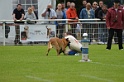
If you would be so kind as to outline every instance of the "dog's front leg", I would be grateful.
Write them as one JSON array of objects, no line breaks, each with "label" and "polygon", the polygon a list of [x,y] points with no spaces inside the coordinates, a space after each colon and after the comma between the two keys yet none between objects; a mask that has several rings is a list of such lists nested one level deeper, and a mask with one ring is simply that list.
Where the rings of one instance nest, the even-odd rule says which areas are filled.
[{"label": "dog's front leg", "polygon": [[46,55],[47,56],[48,56],[50,49],[49,47]]},{"label": "dog's front leg", "polygon": [[57,56],[61,55],[60,54],[60,49],[55,50],[57,51]]},{"label": "dog's front leg", "polygon": [[66,51],[66,47],[62,47],[62,51],[64,55],[68,55],[64,52]]}]

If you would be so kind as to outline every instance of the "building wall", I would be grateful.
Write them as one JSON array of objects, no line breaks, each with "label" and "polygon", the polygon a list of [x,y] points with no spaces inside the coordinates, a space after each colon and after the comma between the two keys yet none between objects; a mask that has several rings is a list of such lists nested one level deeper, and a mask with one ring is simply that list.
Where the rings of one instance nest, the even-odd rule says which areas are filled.
[{"label": "building wall", "polygon": [[12,0],[0,0],[0,20],[8,20],[12,19]]},{"label": "building wall", "polygon": [[[12,20],[12,15],[13,9],[15,9],[18,3],[22,4],[22,6],[26,13],[28,8],[28,7],[32,5],[36,7],[35,8],[38,13],[39,20],[40,19],[42,19],[41,15],[45,9],[46,9],[47,5],[52,3],[53,4],[53,8],[55,8],[56,4],[56,0],[0,0],[0,20]],[[52,1],[54,2],[51,2]]]}]

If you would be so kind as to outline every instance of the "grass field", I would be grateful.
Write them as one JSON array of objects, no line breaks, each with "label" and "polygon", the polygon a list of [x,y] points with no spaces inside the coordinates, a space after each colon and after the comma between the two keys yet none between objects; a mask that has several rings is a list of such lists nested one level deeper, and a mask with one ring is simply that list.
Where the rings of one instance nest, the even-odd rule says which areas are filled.
[{"label": "grass field", "polygon": [[56,53],[54,49],[49,53],[49,57],[45,55],[47,47],[48,46],[0,46],[0,82],[124,82],[124,50],[118,50],[118,46],[117,45],[113,45],[112,48],[112,50],[105,50],[106,45],[90,45],[89,56],[92,61],[93,62],[83,62],[85,63],[77,62],[83,58],[80,56],[64,56],[62,53],[60,56],[56,56]]}]

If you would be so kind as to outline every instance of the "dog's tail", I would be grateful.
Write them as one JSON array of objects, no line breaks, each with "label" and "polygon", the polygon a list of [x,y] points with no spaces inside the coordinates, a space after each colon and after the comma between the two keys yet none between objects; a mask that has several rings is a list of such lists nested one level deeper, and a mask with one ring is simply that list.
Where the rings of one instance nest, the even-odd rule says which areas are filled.
[{"label": "dog's tail", "polygon": [[48,48],[50,48],[51,50],[52,46],[51,42],[48,42]]},{"label": "dog's tail", "polygon": [[46,55],[48,56],[48,54],[50,50],[52,47],[52,45],[50,41],[48,43],[48,50]]}]

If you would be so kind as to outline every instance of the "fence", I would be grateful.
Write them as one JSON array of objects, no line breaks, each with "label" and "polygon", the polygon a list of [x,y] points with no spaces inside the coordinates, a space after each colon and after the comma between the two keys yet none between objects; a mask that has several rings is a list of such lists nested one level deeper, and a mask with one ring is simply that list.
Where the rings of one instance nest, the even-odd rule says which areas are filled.
[{"label": "fence", "polygon": [[[69,31],[73,33],[71,34],[76,37],[79,40],[83,39],[82,38],[82,34],[86,32],[88,33],[88,38],[90,39],[91,43],[96,44],[106,44],[107,42],[108,30],[106,28],[105,21],[100,21],[100,19],[80,19],[79,18],[80,22],[75,22],[71,23],[67,21],[73,21],[70,19],[44,19],[42,20],[35,20],[32,22],[36,22],[38,23],[29,24],[25,23],[28,21],[24,20],[23,19],[24,24],[16,24],[12,23],[15,21],[11,20],[1,20],[0,23],[0,45],[17,45],[17,43],[25,45],[34,43],[39,45],[39,44],[48,42],[48,40],[52,37],[57,37],[61,38],[64,37],[64,33]],[[113,42],[117,42],[116,33],[115,36],[113,40]],[[43,22],[50,22],[49,24]],[[56,20],[57,24],[54,23]]]}]

